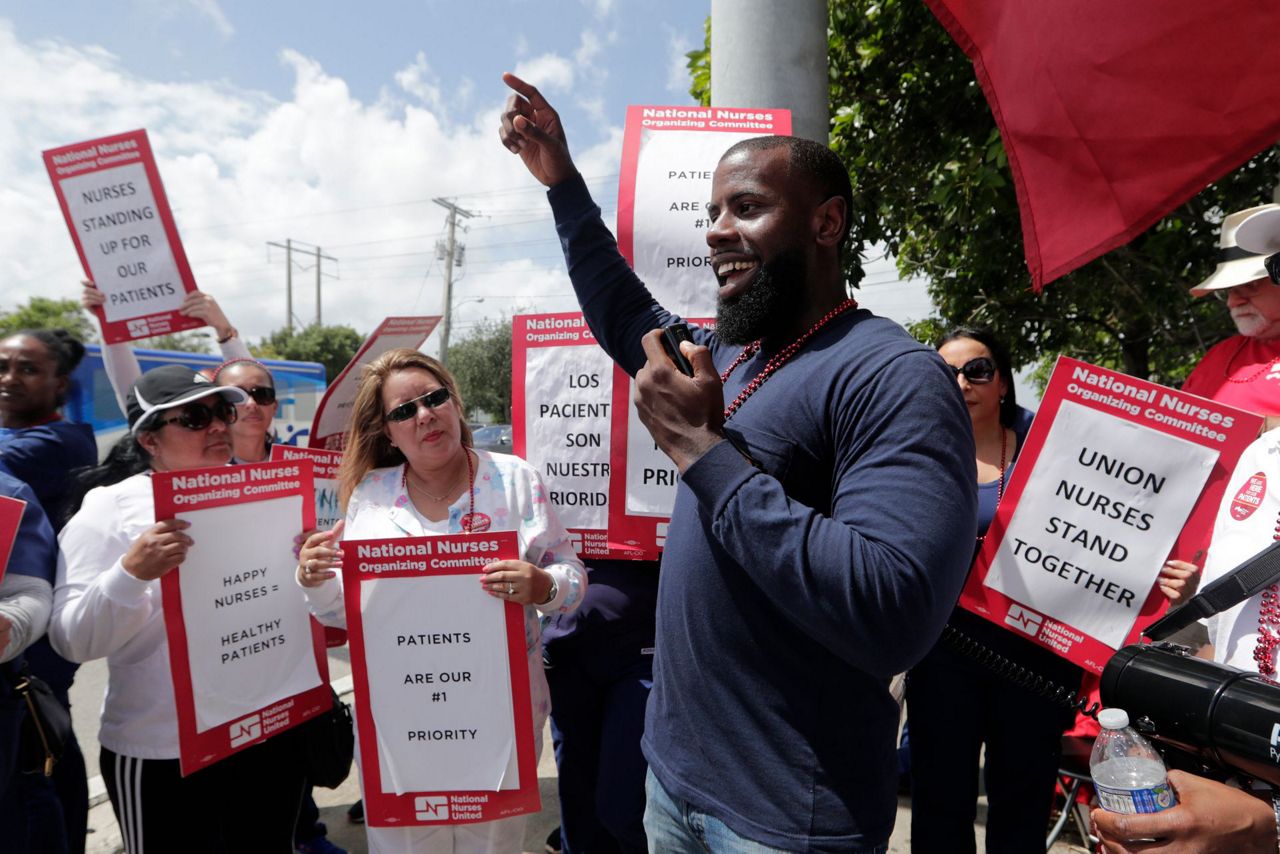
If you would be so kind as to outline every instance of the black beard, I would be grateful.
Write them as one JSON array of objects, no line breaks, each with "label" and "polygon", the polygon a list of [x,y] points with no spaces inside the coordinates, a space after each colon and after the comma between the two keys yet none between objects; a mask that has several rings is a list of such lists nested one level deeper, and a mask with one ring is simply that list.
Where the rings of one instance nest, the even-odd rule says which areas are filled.
[{"label": "black beard", "polygon": [[769,337],[772,332],[790,327],[802,308],[795,295],[807,275],[807,266],[801,252],[793,249],[780,252],[771,262],[762,264],[746,290],[737,296],[719,300],[717,306],[716,335],[722,342],[732,345],[746,345],[756,340]]}]

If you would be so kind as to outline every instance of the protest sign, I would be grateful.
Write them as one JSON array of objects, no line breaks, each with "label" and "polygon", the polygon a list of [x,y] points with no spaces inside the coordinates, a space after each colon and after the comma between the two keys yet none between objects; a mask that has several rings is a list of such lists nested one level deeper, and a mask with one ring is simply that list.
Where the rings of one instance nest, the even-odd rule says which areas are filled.
[{"label": "protest sign", "polygon": [[314,417],[308,442],[309,447],[342,451],[344,447],[351,413],[360,379],[360,369],[391,349],[402,348],[417,350],[431,333],[440,319],[437,315],[417,317],[387,317],[366,340],[353,358],[326,390]]},{"label": "protest sign", "polygon": [[[634,401],[632,380],[625,371],[615,365],[613,379],[612,440],[610,448],[611,472],[615,473],[610,483],[609,524],[610,538],[624,548],[630,549],[637,559],[657,560],[665,544],[666,534],[679,480],[679,472],[668,456],[660,450],[641,421]],[[705,318],[691,318],[689,324],[714,329],[714,321]]]},{"label": "protest sign", "polygon": [[[316,448],[301,447],[276,443],[272,445],[270,459],[274,461],[308,460],[312,467],[315,515],[314,527],[318,530],[331,530],[343,517],[339,504],[337,474],[342,458],[342,452]],[[345,645],[347,641],[347,631],[333,626],[322,626],[326,647],[331,648]]]},{"label": "protest sign", "polygon": [[478,823],[540,810],[534,747],[523,606],[487,595],[479,585],[480,570],[491,561],[518,558],[518,540],[514,532],[343,542],[343,570],[366,820],[372,826]]},{"label": "protest sign", "polygon": [[[789,109],[633,105],[628,108],[620,173],[618,213],[618,243],[620,251],[660,305],[689,322],[709,325],[716,308],[717,282],[710,268],[706,234],[711,224],[706,209],[711,197],[712,176],[722,154],[733,144],[752,137],[791,134]],[[633,403],[631,378],[618,367],[614,372],[611,456],[612,479],[609,503],[610,538],[644,558],[656,558],[662,549],[679,474],[643,426]]]},{"label": "protest sign", "polygon": [[268,462],[175,472],[155,472],[152,479],[157,520],[179,518],[191,523],[186,532],[195,541],[181,567],[162,576],[161,589],[178,718],[181,768],[184,776],[330,709],[332,703],[322,633],[295,581],[294,535],[315,525],[311,468],[298,462]]},{"label": "protest sign", "polygon": [[618,202],[618,248],[661,306],[682,317],[706,316],[715,312],[717,284],[709,265],[705,235],[710,225],[706,208],[711,196],[712,175],[722,154],[735,143],[753,137],[791,134],[790,110],[686,106],[633,106],[628,107],[623,143]]},{"label": "protest sign", "polygon": [[0,496],[0,580],[3,579],[7,566],[21,523],[27,502],[16,498]]},{"label": "protest sign", "polygon": [[181,243],[145,130],[139,130],[44,151],[42,156],[85,273],[105,295],[106,303],[96,310],[106,344],[182,331],[204,325],[200,320],[177,313],[186,294],[197,288]]},{"label": "protest sign", "polygon": [[306,460],[311,463],[315,501],[315,529],[328,530],[344,517],[339,508],[337,474],[342,458],[342,452],[316,448],[308,448],[278,444],[272,444],[270,460],[275,461],[293,461]]},{"label": "protest sign", "polygon": [[1211,524],[1231,469],[1242,451],[1257,434],[1262,418],[1224,405],[1063,357],[1058,361],[1030,433],[960,599],[961,606],[1026,637],[1094,673],[1100,673],[1112,651],[1131,641],[1168,606],[1155,584],[1162,564],[1169,558],[1200,562],[1204,527]]},{"label": "protest sign", "polygon": [[598,345],[580,313],[536,315],[518,315],[513,318],[512,377],[513,451],[533,465],[541,474],[561,522],[569,532],[578,555],[591,558],[632,557],[636,550],[609,541],[610,439],[615,364]]}]

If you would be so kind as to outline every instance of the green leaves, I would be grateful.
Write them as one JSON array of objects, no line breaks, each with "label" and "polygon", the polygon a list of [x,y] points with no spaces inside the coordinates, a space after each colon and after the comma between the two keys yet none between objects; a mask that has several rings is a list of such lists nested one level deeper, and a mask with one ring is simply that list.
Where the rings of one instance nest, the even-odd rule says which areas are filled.
[{"label": "green leaves", "polygon": [[250,348],[252,353],[259,358],[274,358],[290,360],[318,362],[325,366],[327,381],[331,383],[353,357],[366,337],[348,325],[331,326],[312,324],[302,329],[278,329]]},{"label": "green leaves", "polygon": [[511,364],[512,354],[512,325],[510,319],[498,320],[486,319],[477,324],[468,338],[450,346],[448,352],[448,367],[454,374],[469,412],[479,409],[501,423],[510,423],[512,388]]},{"label": "green leaves", "polygon": [[98,325],[81,308],[78,302],[72,299],[55,300],[45,297],[31,297],[26,305],[9,312],[0,312],[0,338],[20,329],[35,329],[64,328],[82,342],[92,342],[98,340]]}]

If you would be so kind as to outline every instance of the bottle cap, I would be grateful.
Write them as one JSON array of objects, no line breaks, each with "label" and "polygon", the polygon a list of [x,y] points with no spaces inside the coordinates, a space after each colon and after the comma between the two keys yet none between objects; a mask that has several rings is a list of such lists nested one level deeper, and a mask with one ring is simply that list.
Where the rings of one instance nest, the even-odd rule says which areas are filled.
[{"label": "bottle cap", "polygon": [[1097,719],[1100,725],[1105,729],[1121,729],[1127,727],[1130,723],[1128,715],[1124,709],[1116,708],[1108,708],[1103,710],[1098,714]]}]

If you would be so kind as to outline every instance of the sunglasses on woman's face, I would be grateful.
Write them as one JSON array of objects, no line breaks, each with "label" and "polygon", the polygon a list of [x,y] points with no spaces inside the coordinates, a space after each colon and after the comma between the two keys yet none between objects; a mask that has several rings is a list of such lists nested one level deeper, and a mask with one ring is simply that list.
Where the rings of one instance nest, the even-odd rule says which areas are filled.
[{"label": "sunglasses on woman's face", "polygon": [[947,365],[956,377],[963,375],[970,384],[985,384],[993,381],[996,374],[996,368],[994,362],[988,357],[977,357],[958,367]]},{"label": "sunglasses on woman's face", "polygon": [[434,409],[444,404],[451,398],[447,388],[442,387],[401,404],[395,407],[384,415],[385,421],[396,423],[408,420],[416,416],[420,405],[429,410]]},{"label": "sunglasses on woman's face", "polygon": [[168,424],[175,424],[191,431],[201,431],[209,428],[215,418],[227,425],[235,423],[237,419],[236,407],[224,399],[219,397],[211,407],[200,404],[188,404],[176,416],[157,421],[155,426],[157,430]]},{"label": "sunglasses on woman's face", "polygon": [[248,394],[252,401],[261,406],[267,406],[276,402],[276,391],[273,387],[258,386],[251,388],[241,388],[247,394]]}]

